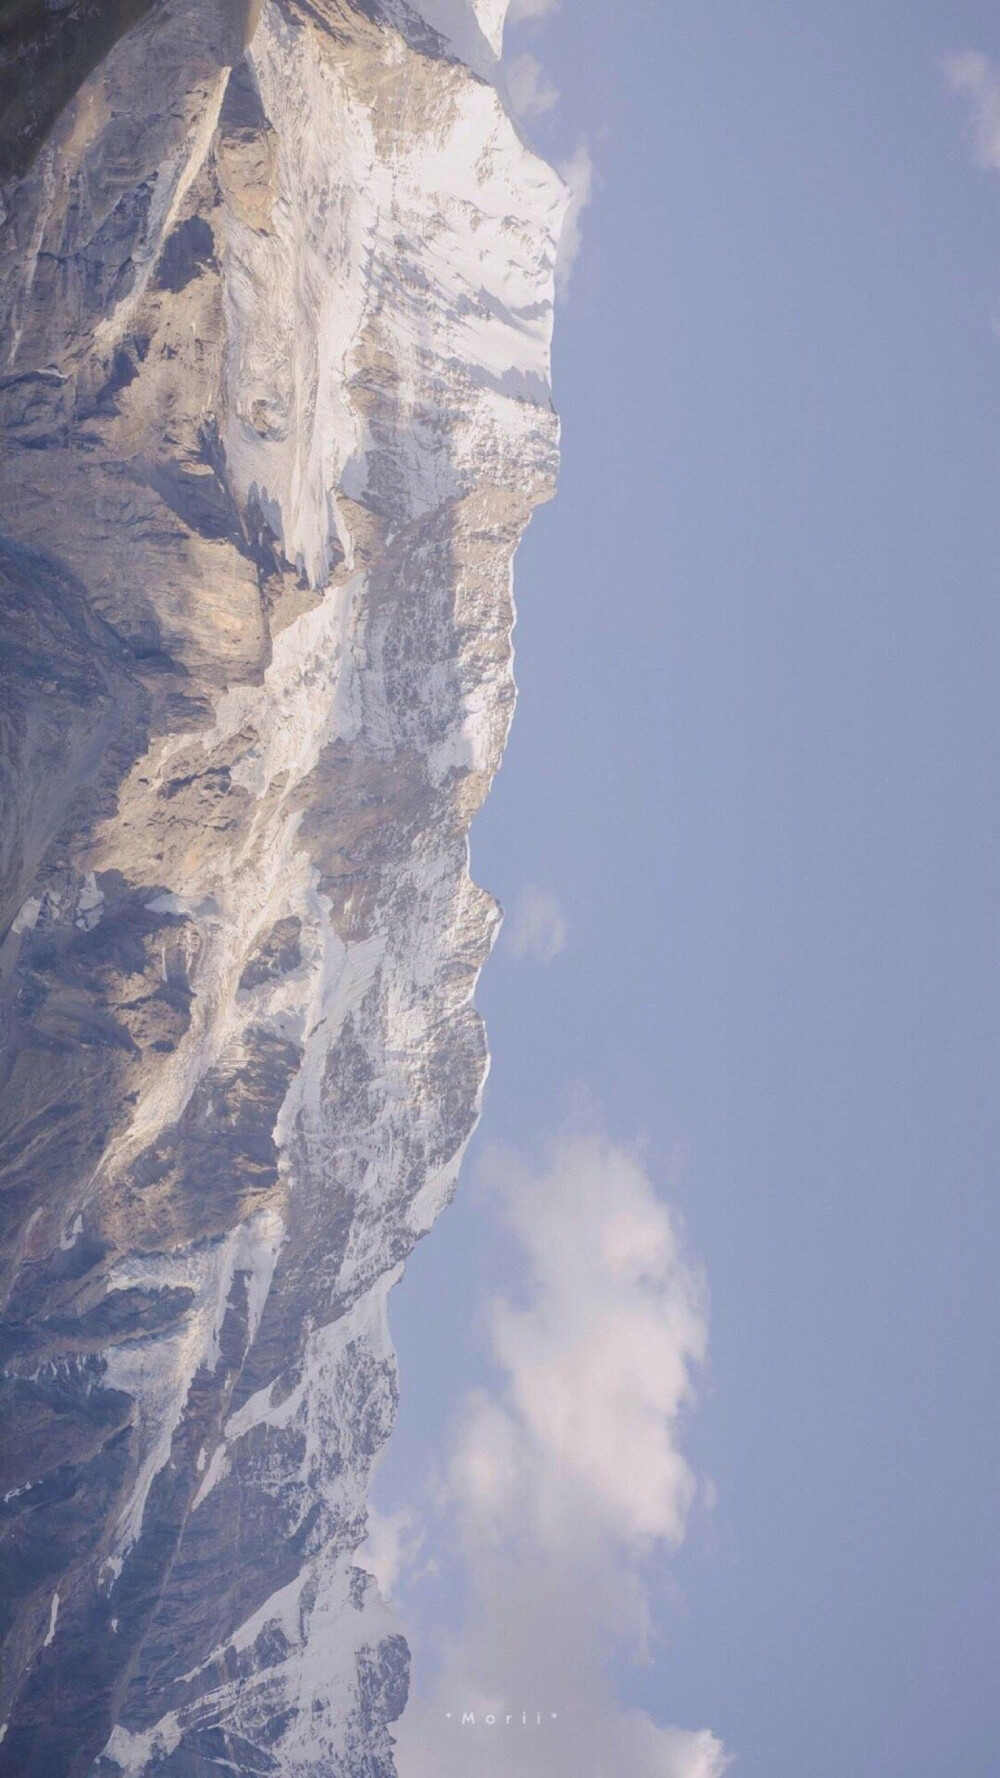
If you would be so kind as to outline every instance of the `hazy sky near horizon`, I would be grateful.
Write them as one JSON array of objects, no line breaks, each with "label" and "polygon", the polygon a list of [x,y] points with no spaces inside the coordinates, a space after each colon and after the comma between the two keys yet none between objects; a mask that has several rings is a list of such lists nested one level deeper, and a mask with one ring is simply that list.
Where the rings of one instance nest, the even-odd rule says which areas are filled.
[{"label": "hazy sky near horizon", "polygon": [[[415,1648],[412,1705],[402,1729],[401,1778],[714,1778],[727,1754],[738,1778],[990,1778],[1000,1769],[997,1530],[997,904],[1000,279],[1000,21],[984,0],[844,0],[836,7],[779,0],[518,1],[506,68],[527,132],[576,190],[554,347],[564,461],[558,499],[537,514],[516,560],[518,709],[505,766],[472,835],[473,871],[509,912],[479,990],[494,1066],[456,1202],[415,1255],[390,1304],[402,1375],[399,1423],[377,1484],[379,1564],[392,1570]],[[516,1749],[459,1735],[444,1709],[485,1708],[497,1691],[548,1716]]]}]

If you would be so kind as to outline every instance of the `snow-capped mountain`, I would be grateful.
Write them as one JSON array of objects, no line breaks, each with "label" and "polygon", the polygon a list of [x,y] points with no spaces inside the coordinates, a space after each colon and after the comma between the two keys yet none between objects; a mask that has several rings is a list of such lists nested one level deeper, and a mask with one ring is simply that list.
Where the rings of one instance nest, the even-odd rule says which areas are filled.
[{"label": "snow-capped mountain", "polygon": [[2,114],[0,582],[6,680],[0,724],[3,1076],[3,1597],[0,1774],[387,1778],[407,1683],[407,1649],[372,1579],[358,1564],[371,1472],[392,1426],[397,1391],[385,1301],[408,1253],[447,1200],[476,1115],[488,1055],[472,992],[497,926],[497,906],[469,877],[467,831],[500,760],[513,706],[511,560],[532,508],[554,488],[557,430],[548,392],[553,270],[564,188],[523,143],[498,94],[499,0],[137,0],[115,9],[84,0],[70,12],[31,6],[2,74],[23,82]]}]

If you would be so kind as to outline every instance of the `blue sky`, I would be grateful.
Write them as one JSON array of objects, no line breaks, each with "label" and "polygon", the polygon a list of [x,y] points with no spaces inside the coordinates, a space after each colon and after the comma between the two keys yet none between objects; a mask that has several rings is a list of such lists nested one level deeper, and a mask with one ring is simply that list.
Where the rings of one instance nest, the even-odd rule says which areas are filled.
[{"label": "blue sky", "polygon": [[[594,166],[578,257],[556,322],[555,381],[565,443],[559,498],[537,515],[517,558],[519,708],[505,766],[473,834],[473,870],[511,912],[479,993],[494,1056],[483,1119],[455,1204],[419,1251],[392,1303],[403,1388],[400,1422],[377,1491],[383,1511],[425,1510],[446,1470],[471,1390],[512,1386],[484,1306],[498,1290],[512,1313],[559,1280],[528,1274],[509,1206],[532,1183],[556,1206],[560,1156],[625,1180],[663,1266],[664,1299],[689,1305],[685,1354],[698,1399],[665,1402],[670,1448],[690,1469],[681,1542],[654,1535],[619,1566],[641,1574],[651,1617],[644,1665],[626,1635],[611,1680],[620,1708],[719,1737],[741,1778],[992,1778],[1000,1765],[995,1478],[997,1459],[997,632],[1000,169],[986,167],[1000,96],[953,90],[944,59],[974,49],[1000,64],[1000,26],[986,4],[918,0],[820,5],[566,1],[508,36],[518,95],[535,109],[524,126],[549,158]],[[419,1651],[461,1625],[462,1564],[434,1512],[402,1599],[416,1629],[415,1703],[433,1682]],[[616,1526],[591,1558],[611,1624]],[[707,1745],[683,1744],[670,1771],[694,1770]]]}]

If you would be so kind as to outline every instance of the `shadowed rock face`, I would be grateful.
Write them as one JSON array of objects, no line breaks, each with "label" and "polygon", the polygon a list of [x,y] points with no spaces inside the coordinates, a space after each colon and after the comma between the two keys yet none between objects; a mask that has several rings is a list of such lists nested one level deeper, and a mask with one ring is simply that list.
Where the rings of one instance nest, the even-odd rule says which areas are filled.
[{"label": "shadowed rock face", "polygon": [[552,263],[562,188],[521,143],[490,82],[489,45],[475,26],[476,71],[403,0],[269,0],[257,11],[221,0],[99,8],[102,27],[47,80],[37,73],[62,13],[17,9],[33,85],[7,135],[0,272],[0,662],[0,928],[2,1279],[0,1775],[273,1773],[378,1778],[393,1771],[389,1726],[406,1701],[407,1651],[371,1578],[356,1566],[371,1468],[391,1428],[397,1394],[385,1299],[409,1250],[447,1200],[478,1106],[486,1052],[471,993],[495,931],[496,906],[468,877],[466,831],[498,765],[512,708],[510,558],[532,507],[553,488],[556,430],[547,392]]},{"label": "shadowed rock face", "polygon": [[65,105],[122,35],[150,11],[156,0],[64,0],[0,0],[0,179],[23,175]]}]

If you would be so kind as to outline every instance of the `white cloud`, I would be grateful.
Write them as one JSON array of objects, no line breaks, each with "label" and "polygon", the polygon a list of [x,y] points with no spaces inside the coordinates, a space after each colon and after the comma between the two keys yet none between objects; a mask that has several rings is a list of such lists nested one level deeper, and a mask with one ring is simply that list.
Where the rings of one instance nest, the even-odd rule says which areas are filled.
[{"label": "white cloud", "polygon": [[423,1541],[423,1534],[416,1516],[412,1511],[405,1509],[384,1515],[374,1507],[368,1506],[368,1536],[357,1552],[358,1563],[375,1577],[381,1592],[387,1598],[393,1595],[402,1575],[414,1567]]},{"label": "white cloud", "polygon": [[557,900],[551,893],[535,888],[528,888],[520,894],[515,904],[506,933],[507,947],[516,959],[530,959],[545,963],[552,961],[564,951],[568,934],[567,922]]},{"label": "white cloud", "polygon": [[581,217],[592,196],[594,169],[589,150],[582,142],[569,159],[559,164],[557,169],[568,187],[569,197],[558,248],[555,276],[557,295],[565,297],[582,242]]},{"label": "white cloud", "polygon": [[[718,1778],[728,1762],[715,1735],[661,1726],[644,1712],[618,1706],[607,1678],[608,1657],[617,1645],[641,1655],[648,1646],[650,1611],[639,1565],[654,1543],[681,1538],[694,1483],[678,1444],[679,1417],[692,1396],[691,1370],[705,1357],[706,1321],[700,1283],[683,1257],[673,1222],[636,1155],[598,1136],[570,1136],[557,1143],[541,1171],[525,1167],[505,1152],[494,1156],[489,1169],[526,1267],[524,1297],[493,1304],[490,1330],[499,1383],[470,1397],[456,1437],[446,1501],[461,1553],[468,1593],[464,1633],[451,1644],[435,1676],[417,1643],[413,1700],[398,1728],[400,1778],[522,1778],[578,1778],[581,1771],[611,1778]],[[540,1711],[543,1723],[521,1728],[520,1711]]]},{"label": "white cloud", "polygon": [[944,64],[946,75],[953,90],[966,96],[970,103],[977,161],[985,167],[1000,170],[1000,69],[981,53],[972,50],[947,57]]},{"label": "white cloud", "polygon": [[[492,1314],[493,1350],[506,1375],[507,1430],[499,1427],[496,1403],[475,1406],[465,1430],[465,1504],[477,1507],[474,1479],[478,1463],[487,1481],[477,1504],[485,1525],[496,1509],[529,1516],[541,1540],[550,1547],[585,1536],[644,1543],[681,1537],[694,1482],[676,1444],[678,1414],[691,1395],[690,1368],[705,1356],[706,1322],[696,1281],[680,1257],[675,1231],[641,1164],[626,1151],[593,1136],[562,1142],[540,1179],[507,1157],[495,1163],[503,1172],[508,1216],[531,1270],[528,1306],[497,1301]],[[504,1477],[520,1498],[503,1499]]]},{"label": "white cloud", "polygon": [[560,0],[512,0],[507,15],[507,23],[514,25],[522,22],[539,20],[552,14],[558,7]]},{"label": "white cloud", "polygon": [[507,87],[513,109],[518,116],[524,118],[545,113],[555,105],[559,98],[558,90],[547,77],[538,59],[529,52],[522,52],[512,58],[506,66]]}]

